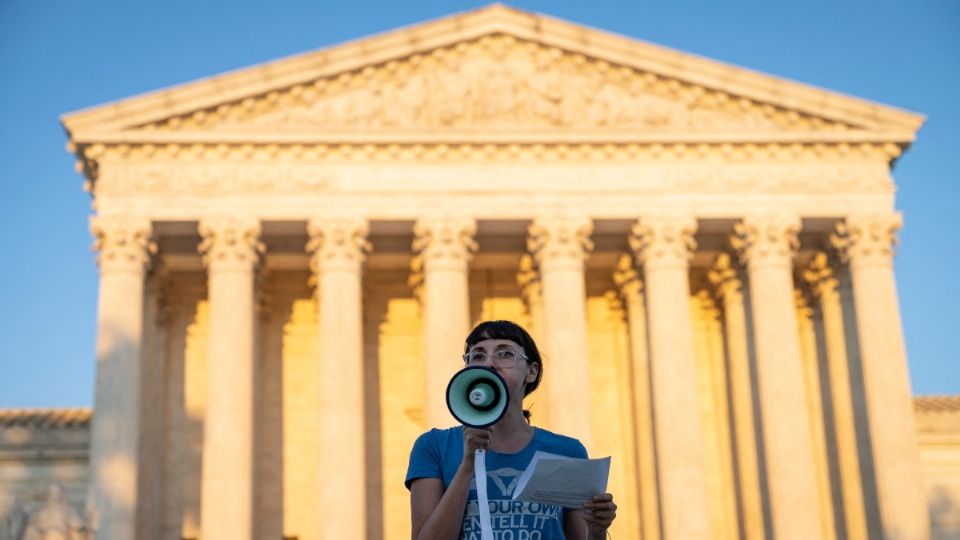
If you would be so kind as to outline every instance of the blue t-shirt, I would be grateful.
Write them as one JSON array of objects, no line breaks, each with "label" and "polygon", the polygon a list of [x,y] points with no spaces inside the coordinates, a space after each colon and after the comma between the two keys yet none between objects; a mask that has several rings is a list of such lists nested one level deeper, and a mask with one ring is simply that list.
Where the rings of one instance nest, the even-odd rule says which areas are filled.
[{"label": "blue t-shirt", "polygon": [[[517,453],[503,454],[491,450],[486,453],[487,490],[492,526],[496,540],[544,540],[563,539],[563,508],[559,506],[511,500],[518,479],[537,450],[570,457],[587,458],[586,448],[576,439],[535,427],[534,435],[526,447]],[[412,448],[405,484],[409,490],[412,481],[418,478],[439,478],[445,490],[450,484],[463,458],[463,426],[443,430],[435,429],[421,435]],[[472,479],[460,535],[460,540],[480,540],[480,526],[476,480]]]}]

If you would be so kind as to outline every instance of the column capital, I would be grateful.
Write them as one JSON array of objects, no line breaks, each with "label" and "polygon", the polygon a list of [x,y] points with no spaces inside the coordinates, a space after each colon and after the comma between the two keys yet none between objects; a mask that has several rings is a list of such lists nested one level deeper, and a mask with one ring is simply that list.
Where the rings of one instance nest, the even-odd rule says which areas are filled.
[{"label": "column capital", "polygon": [[259,262],[259,258],[265,251],[265,247],[259,239],[261,228],[259,220],[252,218],[244,218],[228,216],[217,216],[200,219],[198,230],[202,239],[197,249],[203,256],[204,265],[211,271],[250,270]]},{"label": "column capital", "polygon": [[622,296],[629,301],[637,299],[641,297],[643,289],[643,282],[640,275],[637,271],[633,264],[633,258],[628,254],[622,254],[618,259],[616,268],[613,273],[613,280],[619,291]]},{"label": "column capital", "polygon": [[521,293],[525,300],[528,304],[540,297],[542,290],[542,284],[539,273],[534,260],[530,254],[524,254],[520,260],[517,276],[517,285],[521,288]]},{"label": "column capital", "polygon": [[616,292],[608,289],[603,296],[611,312],[618,320],[627,321],[628,313],[628,309],[625,303],[625,298]]},{"label": "column capital", "polygon": [[732,246],[738,251],[742,264],[757,267],[763,267],[772,266],[790,268],[792,259],[799,246],[798,235],[801,226],[799,218],[787,216],[749,216],[734,226],[735,232],[730,241]]},{"label": "column capital", "polygon": [[707,289],[699,289],[694,294],[695,297],[705,315],[714,320],[718,320],[721,314],[721,311],[713,294]]},{"label": "column capital", "polygon": [[803,280],[809,284],[811,293],[817,297],[834,292],[838,291],[838,280],[830,263],[829,256],[824,252],[817,252],[809,264],[801,273]]},{"label": "column capital", "polygon": [[272,313],[275,301],[273,282],[270,278],[270,272],[262,266],[255,272],[254,279],[255,284],[254,288],[255,294],[254,303],[257,316],[262,321],[268,321]]},{"label": "column capital", "polygon": [[891,266],[897,240],[896,234],[902,225],[902,217],[899,213],[874,215],[857,215],[847,217],[844,222],[838,223],[835,232],[830,238],[830,242],[837,250],[842,262],[874,266]]},{"label": "column capital", "polygon": [[814,303],[809,292],[798,288],[794,288],[793,293],[795,306],[799,315],[806,318],[812,317],[814,313]]},{"label": "column capital", "polygon": [[693,236],[697,228],[696,219],[690,216],[652,216],[641,218],[630,230],[629,243],[639,264],[649,267],[686,267],[697,245]]},{"label": "column capital", "polygon": [[157,311],[157,322],[162,325],[168,325],[173,321],[178,305],[179,299],[177,295],[172,293],[173,285],[173,281],[169,267],[160,260],[158,260],[153,263],[147,276],[146,286],[155,299]]},{"label": "column capital", "polygon": [[151,256],[156,253],[156,245],[151,238],[151,224],[149,219],[139,216],[111,215],[109,216],[91,216],[90,221],[90,231],[94,238],[93,248],[98,254],[97,261],[101,274],[112,272],[143,272],[149,263]]},{"label": "column capital", "polygon": [[714,286],[718,297],[723,298],[732,295],[738,294],[742,292],[742,281],[738,270],[733,263],[733,259],[729,253],[721,253],[716,258],[712,266],[707,275],[709,280]]},{"label": "column capital", "polygon": [[455,217],[431,217],[417,220],[414,226],[414,237],[412,248],[419,260],[413,264],[427,270],[431,267],[438,267],[443,268],[450,267],[459,269],[468,264],[477,249],[477,245],[473,238],[476,232],[476,222],[473,218]]},{"label": "column capital", "polygon": [[309,221],[308,226],[309,239],[305,248],[310,255],[310,268],[313,274],[330,269],[359,271],[361,265],[372,248],[367,239],[369,224],[365,218],[314,218]]},{"label": "column capital", "polygon": [[561,263],[573,263],[580,266],[587,257],[593,246],[590,236],[593,230],[593,221],[588,217],[565,215],[551,215],[536,218],[528,229],[527,247],[535,259],[538,265]]},{"label": "column capital", "polygon": [[407,284],[418,303],[422,306],[424,299],[425,277],[423,257],[415,254],[411,259],[410,272],[407,280]]}]

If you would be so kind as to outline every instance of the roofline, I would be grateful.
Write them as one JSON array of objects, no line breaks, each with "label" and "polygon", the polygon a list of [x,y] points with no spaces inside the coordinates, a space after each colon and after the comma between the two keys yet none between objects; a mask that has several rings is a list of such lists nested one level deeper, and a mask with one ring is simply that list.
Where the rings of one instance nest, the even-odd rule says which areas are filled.
[{"label": "roofline", "polygon": [[798,132],[696,133],[640,133],[623,130],[613,130],[605,132],[571,130],[567,132],[474,130],[439,131],[384,130],[373,133],[357,131],[319,131],[313,130],[272,132],[268,129],[261,130],[213,131],[152,131],[144,130],[84,133],[74,137],[73,142],[78,145],[103,144],[359,144],[508,144],[580,144],[629,143],[642,144],[673,143],[706,144],[777,143],[875,144],[892,143],[908,146],[915,140],[915,132],[908,130],[871,131],[865,130],[854,130],[827,132],[809,131]]},{"label": "roofline", "polygon": [[953,414],[960,413],[960,394],[954,394],[952,395],[936,395],[914,396],[914,408],[917,413],[926,414]]},{"label": "roofline", "polygon": [[113,131],[317,79],[495,33],[504,33],[649,72],[810,114],[868,127],[917,131],[926,120],[923,115],[720,62],[547,16],[497,4],[295,55],[66,114],[60,117],[70,136],[90,140],[89,132]]},{"label": "roofline", "polygon": [[0,429],[15,427],[41,428],[46,427],[67,427],[71,428],[78,427],[82,428],[88,426],[92,417],[92,409],[88,407],[69,407],[67,408],[22,408],[0,409]]}]

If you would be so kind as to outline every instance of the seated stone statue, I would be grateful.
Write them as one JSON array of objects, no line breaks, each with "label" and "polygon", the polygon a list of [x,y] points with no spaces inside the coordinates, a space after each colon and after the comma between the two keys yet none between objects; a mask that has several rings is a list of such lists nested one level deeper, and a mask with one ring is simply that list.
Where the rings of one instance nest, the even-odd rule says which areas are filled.
[{"label": "seated stone statue", "polygon": [[21,501],[18,497],[14,499],[13,507],[8,514],[6,520],[6,538],[13,540],[21,540],[29,513],[24,508]]},{"label": "seated stone statue", "polygon": [[67,503],[60,487],[55,484],[49,487],[46,500],[41,506],[31,511],[23,521],[20,531],[12,531],[16,540],[83,540],[87,538],[85,524],[77,512]]}]

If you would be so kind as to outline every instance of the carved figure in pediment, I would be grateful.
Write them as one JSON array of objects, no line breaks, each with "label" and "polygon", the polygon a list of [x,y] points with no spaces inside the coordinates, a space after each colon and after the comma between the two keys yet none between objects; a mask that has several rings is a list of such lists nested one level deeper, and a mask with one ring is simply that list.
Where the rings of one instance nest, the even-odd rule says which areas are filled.
[{"label": "carved figure in pediment", "polygon": [[[644,128],[654,130],[757,130],[798,129],[799,124],[771,113],[770,107],[733,96],[601,60],[522,40],[498,38],[468,42],[339,75],[313,83],[309,100],[280,96],[260,102],[251,99],[218,108],[219,125],[236,125],[248,122],[261,126],[290,128],[319,126],[333,129],[378,128],[418,129],[444,127],[471,128]],[[218,122],[209,122],[206,126],[215,127]]]},{"label": "carved figure in pediment", "polygon": [[476,118],[486,123],[513,119],[516,111],[515,81],[508,65],[500,65],[488,62],[479,80],[480,90],[475,101],[476,113]]},{"label": "carved figure in pediment", "polygon": [[591,104],[590,94],[597,89],[597,85],[588,78],[576,73],[572,73],[564,80],[563,97],[561,104],[561,121],[563,126],[578,126],[591,125],[592,118],[585,115]]},{"label": "carved figure in pediment", "polygon": [[564,96],[562,73],[558,70],[550,69],[550,65],[555,58],[544,54],[536,54],[536,63],[533,73],[523,81],[525,92],[528,99],[529,115],[537,123],[541,123],[551,126],[560,125],[562,119],[561,107]]},{"label": "carved figure in pediment", "polygon": [[[426,99],[426,84],[423,77],[419,74],[413,74],[404,79],[396,75],[388,79],[380,91],[380,110],[379,121],[386,126],[409,127],[416,124],[418,119],[422,113]],[[376,123],[376,117],[372,122]]]},{"label": "carved figure in pediment", "polygon": [[432,115],[435,124],[449,126],[459,124],[467,115],[472,91],[470,78],[465,76],[461,73],[460,66],[451,63],[446,65],[447,69],[437,71],[431,81],[429,98],[431,106],[424,111]]},{"label": "carved figure in pediment", "polygon": [[635,123],[636,119],[634,112],[636,108],[629,105],[635,105],[636,100],[631,98],[629,94],[621,88],[608,82],[601,82],[593,97],[588,115],[592,124],[598,126],[630,124]]}]

